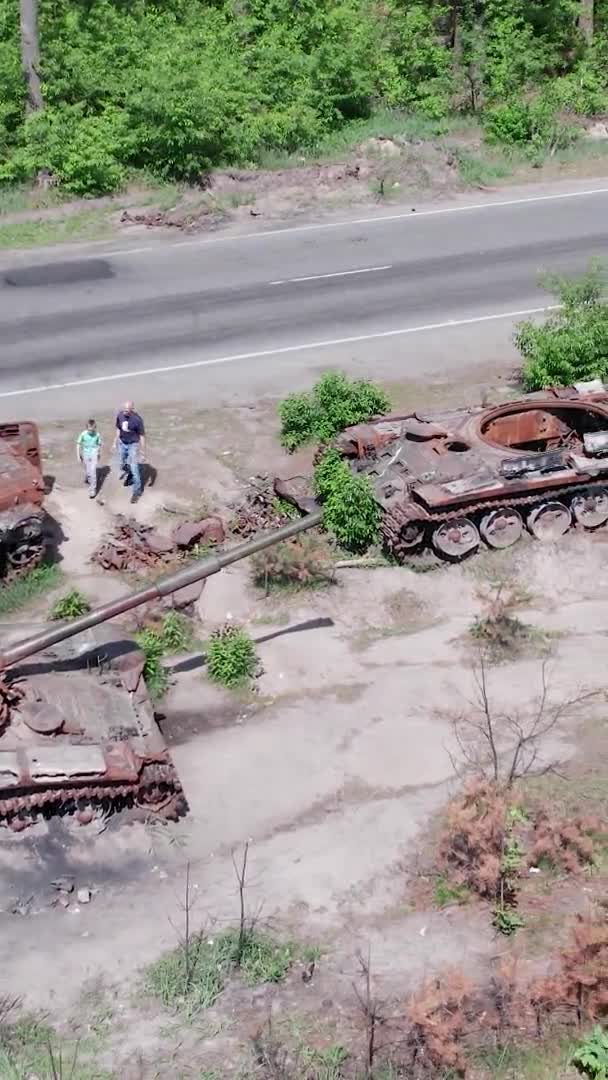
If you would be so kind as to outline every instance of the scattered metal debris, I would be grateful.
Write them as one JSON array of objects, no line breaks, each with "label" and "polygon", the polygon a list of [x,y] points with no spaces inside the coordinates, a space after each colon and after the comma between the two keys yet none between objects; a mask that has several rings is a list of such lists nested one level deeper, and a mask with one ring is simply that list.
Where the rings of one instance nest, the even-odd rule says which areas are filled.
[{"label": "scattered metal debris", "polygon": [[265,473],[249,478],[249,483],[243,501],[236,507],[234,516],[230,524],[230,528],[232,533],[243,538],[249,538],[264,530],[279,527],[287,523],[290,519],[290,515],[282,508],[269,476]]},{"label": "scattered metal debris", "polygon": [[214,545],[224,542],[225,533],[220,517],[210,517],[194,522],[185,522],[175,527],[171,535],[167,536],[150,526],[120,516],[116,518],[113,533],[104,539],[91,558],[105,569],[118,571],[137,572],[172,566],[197,544]]}]

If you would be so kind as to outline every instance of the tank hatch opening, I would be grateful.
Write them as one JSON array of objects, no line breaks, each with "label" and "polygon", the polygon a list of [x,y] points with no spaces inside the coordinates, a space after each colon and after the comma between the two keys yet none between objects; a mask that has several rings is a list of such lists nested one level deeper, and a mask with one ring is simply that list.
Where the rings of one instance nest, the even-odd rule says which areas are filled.
[{"label": "tank hatch opening", "polygon": [[[569,450],[597,454],[598,450],[587,449],[587,442],[591,436],[589,446],[604,445],[599,435],[606,435],[606,416],[588,408],[570,409],[558,407],[518,409],[489,417],[481,426],[481,437],[495,445],[527,453],[544,454],[556,451]],[[608,445],[600,452],[608,453]]]}]

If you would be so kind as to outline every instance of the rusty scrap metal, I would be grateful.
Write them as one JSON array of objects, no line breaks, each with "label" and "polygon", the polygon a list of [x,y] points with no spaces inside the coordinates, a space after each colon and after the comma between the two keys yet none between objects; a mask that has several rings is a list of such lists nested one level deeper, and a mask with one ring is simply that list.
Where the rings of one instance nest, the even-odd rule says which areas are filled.
[{"label": "rusty scrap metal", "polygon": [[12,422],[0,424],[0,579],[4,585],[41,562],[44,555],[44,483],[41,471],[41,458],[38,431],[36,425],[30,422]]},{"label": "rusty scrap metal", "polygon": [[24,691],[20,683],[6,677],[0,677],[0,734],[10,722],[13,709],[17,709],[24,695]]},{"label": "rusty scrap metal", "polygon": [[168,566],[175,563],[196,543],[214,544],[221,543],[225,537],[223,525],[219,517],[208,518],[195,522],[185,522],[175,528],[171,537],[164,535],[150,526],[120,516],[116,519],[113,534],[104,539],[91,558],[105,569],[134,572]]},{"label": "rusty scrap metal", "polygon": [[244,499],[236,508],[230,527],[232,533],[244,539],[254,536],[263,530],[281,528],[289,519],[288,515],[283,512],[277,499],[277,493],[272,483],[267,475],[265,474],[250,478]]},{"label": "rusty scrap metal", "polygon": [[[556,540],[573,524],[590,530],[608,522],[608,388],[597,380],[591,383],[530,394],[519,400],[429,414],[390,415],[345,429],[334,442],[337,449],[349,461],[354,472],[368,477],[381,510],[381,530],[386,547],[401,560],[430,546],[439,556],[455,562],[477,550],[483,541],[489,548],[505,548],[518,541],[525,528],[539,540]],[[276,483],[274,489],[304,511],[308,506],[307,495],[291,482]]]}]

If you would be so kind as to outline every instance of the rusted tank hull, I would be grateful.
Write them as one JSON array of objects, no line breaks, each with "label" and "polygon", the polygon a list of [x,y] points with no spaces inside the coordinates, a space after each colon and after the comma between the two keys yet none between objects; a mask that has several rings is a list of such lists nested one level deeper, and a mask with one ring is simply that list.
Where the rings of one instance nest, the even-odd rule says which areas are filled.
[{"label": "rusted tank hull", "polygon": [[48,817],[57,814],[75,814],[84,824],[96,816],[131,806],[141,806],[157,814],[174,817],[186,813],[187,805],[178,777],[154,715],[143,678],[143,656],[130,640],[116,641],[114,635],[97,631],[95,637],[82,635],[57,651],[42,654],[38,661],[6,675],[0,684],[0,822],[19,832],[39,816]]},{"label": "rusted tank hull", "polygon": [[44,512],[42,508],[44,497],[44,484],[41,471],[41,456],[37,426],[29,421],[19,422],[0,424],[0,583],[6,583],[41,562],[44,555]]},{"label": "rusted tank hull", "polygon": [[[484,545],[494,549],[511,546],[527,531],[540,540],[557,541],[572,525],[589,530],[608,524],[608,392],[600,382],[572,387],[549,390],[500,404],[432,413],[421,411],[404,415],[392,415],[348,428],[337,437],[336,445],[355,471],[368,477],[382,511],[382,529],[386,545],[400,560],[429,546],[442,558],[458,561]],[[276,490],[304,508],[301,494],[279,483]]]}]

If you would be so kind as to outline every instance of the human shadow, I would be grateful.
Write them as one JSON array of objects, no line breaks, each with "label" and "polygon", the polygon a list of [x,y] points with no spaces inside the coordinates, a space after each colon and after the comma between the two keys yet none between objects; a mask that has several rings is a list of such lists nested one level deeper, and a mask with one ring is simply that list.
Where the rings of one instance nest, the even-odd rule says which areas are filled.
[{"label": "human shadow", "polygon": [[148,463],[142,463],[140,466],[140,470],[143,487],[153,487],[156,481],[158,473],[156,468],[152,465]]},{"label": "human shadow", "polygon": [[96,491],[98,495],[101,492],[110,474],[111,469],[110,465],[106,465],[98,467],[97,472],[97,486]]}]

